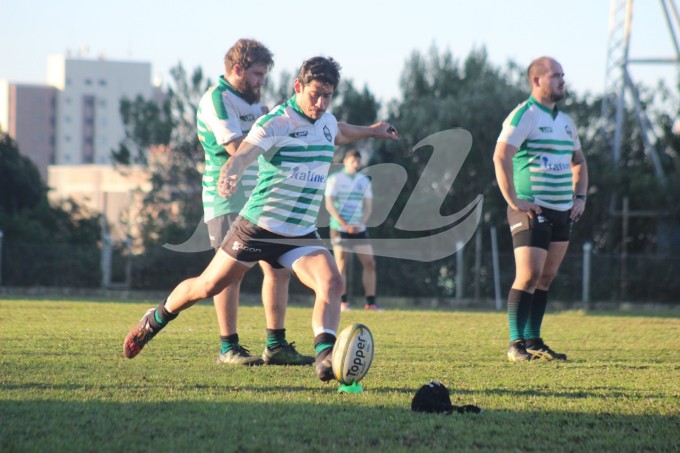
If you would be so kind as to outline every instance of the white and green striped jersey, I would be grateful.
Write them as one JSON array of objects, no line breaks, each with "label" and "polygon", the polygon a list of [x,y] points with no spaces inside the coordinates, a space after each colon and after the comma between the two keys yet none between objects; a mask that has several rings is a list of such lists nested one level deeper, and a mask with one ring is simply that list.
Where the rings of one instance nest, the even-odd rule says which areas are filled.
[{"label": "white and green striped jersey", "polygon": [[575,124],[570,117],[556,108],[552,110],[541,104],[531,95],[530,98],[512,111],[505,121],[498,141],[507,143],[519,149],[513,158],[513,178],[516,194],[519,199],[532,201],[541,206],[565,212],[573,206],[573,185],[571,163],[573,152],[581,148]]},{"label": "white and green striped jersey", "polygon": [[[363,200],[366,198],[371,199],[373,196],[370,178],[365,175],[358,173],[352,176],[343,170],[329,176],[325,192],[326,197],[333,198],[333,203],[343,220],[351,225],[362,225],[357,232],[362,232],[367,229],[363,226],[364,208]],[[347,233],[347,229],[340,224],[332,215],[330,221],[330,228]]]},{"label": "white and green striped jersey", "polygon": [[220,197],[217,193],[216,187],[221,167],[226,163],[230,156],[224,146],[236,138],[248,133],[254,123],[264,112],[263,106],[259,103],[250,104],[243,99],[224,77],[220,76],[218,84],[209,88],[207,92],[201,98],[197,111],[197,127],[198,137],[205,152],[205,165],[202,181],[202,197],[205,222],[217,217],[231,213],[235,213],[241,210],[255,185],[257,178],[257,165],[254,164],[246,169],[239,183],[237,193],[228,199]]},{"label": "white and green striped jersey", "polygon": [[253,192],[240,214],[253,223],[271,232],[290,237],[302,236],[315,230],[328,174],[334,153],[334,142],[338,131],[337,120],[332,114],[326,113],[316,121],[309,119],[300,109],[293,97],[260,119],[244,140],[263,149],[266,152],[258,157],[259,179]]}]

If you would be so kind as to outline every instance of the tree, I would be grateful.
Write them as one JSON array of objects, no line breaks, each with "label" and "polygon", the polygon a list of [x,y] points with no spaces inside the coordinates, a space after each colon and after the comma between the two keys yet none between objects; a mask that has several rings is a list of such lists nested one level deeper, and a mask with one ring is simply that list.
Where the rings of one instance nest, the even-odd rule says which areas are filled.
[{"label": "tree", "polygon": [[[99,217],[70,199],[61,206],[51,206],[47,197],[47,189],[34,164],[27,158],[21,155],[14,141],[5,134],[0,134],[0,228],[3,232],[3,253],[5,257],[12,257],[11,266],[3,266],[3,283],[8,285],[83,286],[97,286],[99,282]],[[69,272],[55,272],[61,266]]]},{"label": "tree", "polygon": [[362,125],[369,125],[375,122],[380,108],[380,104],[365,84],[361,92],[356,89],[351,79],[343,79],[340,83],[337,91],[333,113],[338,120],[351,124]]},{"label": "tree", "polygon": [[15,142],[6,134],[0,132],[0,211],[6,214],[16,214],[36,206],[45,197],[46,188],[37,169],[30,159],[21,155]]}]

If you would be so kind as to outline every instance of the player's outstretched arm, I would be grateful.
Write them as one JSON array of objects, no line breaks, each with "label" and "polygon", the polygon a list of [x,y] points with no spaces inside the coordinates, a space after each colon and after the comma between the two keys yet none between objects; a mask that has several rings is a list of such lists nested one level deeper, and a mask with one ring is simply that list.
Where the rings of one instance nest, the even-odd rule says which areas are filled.
[{"label": "player's outstretched arm", "polygon": [[236,192],[237,184],[243,172],[264,150],[260,147],[244,141],[240,145],[238,151],[221,167],[217,190],[219,196],[226,198],[230,197]]},{"label": "player's outstretched arm", "polygon": [[362,126],[352,125],[342,122],[338,122],[338,134],[336,135],[335,142],[336,145],[345,145],[360,140],[368,138],[380,139],[399,140],[398,132],[394,126],[389,123],[381,121],[370,126]]}]

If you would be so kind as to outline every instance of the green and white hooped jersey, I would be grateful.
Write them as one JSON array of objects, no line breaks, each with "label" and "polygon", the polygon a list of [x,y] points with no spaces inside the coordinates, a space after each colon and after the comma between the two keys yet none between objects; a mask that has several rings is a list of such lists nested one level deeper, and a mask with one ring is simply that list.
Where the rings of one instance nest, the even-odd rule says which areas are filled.
[{"label": "green and white hooped jersey", "polygon": [[260,119],[244,140],[263,149],[266,152],[258,157],[259,177],[256,187],[240,214],[253,223],[271,232],[284,236],[293,237],[305,235],[315,230],[328,174],[334,153],[334,142],[338,131],[337,120],[332,114],[326,113],[319,119],[315,121],[306,117],[297,104],[294,96]]},{"label": "green and white hooped jersey", "polygon": [[575,124],[570,117],[556,108],[551,110],[541,104],[532,96],[512,111],[505,121],[498,142],[504,142],[519,148],[513,159],[513,180],[518,199],[533,201],[541,206],[565,212],[573,206],[573,185],[571,163],[573,152],[581,148]]},{"label": "green and white hooped jersey", "polygon": [[235,195],[229,198],[222,198],[217,194],[216,187],[221,167],[227,162],[230,156],[224,146],[239,136],[247,134],[255,122],[263,113],[263,106],[259,103],[249,104],[240,96],[224,77],[220,76],[218,84],[209,88],[200,101],[197,112],[197,127],[198,137],[205,152],[205,165],[202,181],[202,197],[205,222],[230,213],[236,213],[241,210],[255,185],[257,178],[257,167],[256,162],[246,169],[239,183],[238,189]]},{"label": "green and white hooped jersey", "polygon": [[[364,213],[364,206],[363,202],[364,198],[370,199],[373,197],[370,177],[357,172],[353,177],[343,170],[329,176],[325,194],[326,196],[335,198],[334,205],[342,218],[350,225],[362,225]],[[330,228],[344,232],[348,231],[335,218],[331,216],[330,221]],[[367,229],[363,225],[358,232],[362,232]]]}]

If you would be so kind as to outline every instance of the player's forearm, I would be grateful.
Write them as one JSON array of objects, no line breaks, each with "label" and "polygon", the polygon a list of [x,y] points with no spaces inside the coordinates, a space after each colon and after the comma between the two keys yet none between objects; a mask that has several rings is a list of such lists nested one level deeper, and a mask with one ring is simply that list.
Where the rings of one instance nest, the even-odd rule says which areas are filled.
[{"label": "player's forearm", "polygon": [[367,198],[364,198],[363,211],[364,213],[361,221],[363,226],[367,224],[369,219],[372,212],[372,200]]},{"label": "player's forearm", "polygon": [[512,209],[517,209],[517,198],[512,177],[512,163],[513,162],[494,158],[494,163],[497,182],[500,190],[505,200]]},{"label": "player's forearm", "polygon": [[231,157],[223,166],[220,173],[221,178],[228,177],[226,178],[240,177],[245,169],[264,151],[259,147],[246,142],[244,142],[239,148],[238,152]]},{"label": "player's forearm", "polygon": [[336,145],[343,145],[358,141],[363,139],[377,137],[376,129],[369,126],[361,126],[346,124],[348,123],[338,122],[339,136],[336,140]]},{"label": "player's forearm", "polygon": [[335,208],[334,201],[332,198],[327,198],[326,207],[326,209],[331,217],[333,217],[343,227],[347,225],[346,221],[342,218],[338,210]]},{"label": "player's forearm", "polygon": [[571,163],[573,178],[573,186],[574,194],[579,195],[584,195],[587,193],[588,185],[588,173],[586,160],[582,152],[580,151],[575,153]]},{"label": "player's forearm", "polygon": [[238,150],[242,142],[245,137],[246,136],[242,135],[234,139],[225,145],[224,146],[225,149],[230,156],[233,156]]},{"label": "player's forearm", "polygon": [[572,166],[573,176],[573,186],[574,194],[579,195],[586,195],[588,187],[588,179],[587,164],[585,162]]}]

